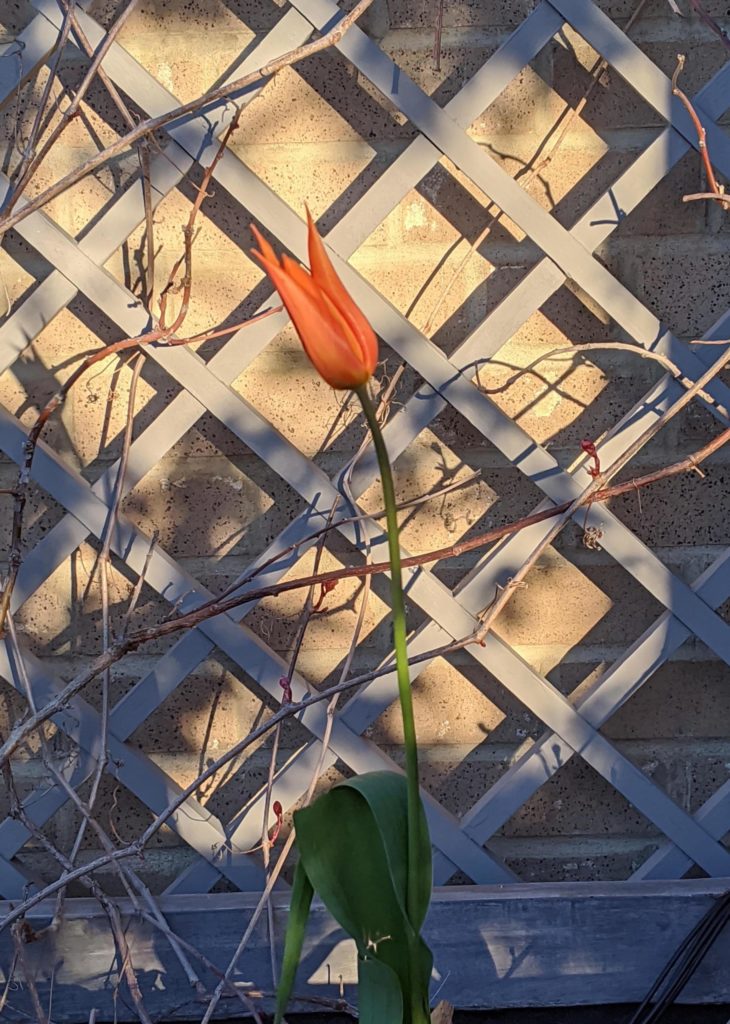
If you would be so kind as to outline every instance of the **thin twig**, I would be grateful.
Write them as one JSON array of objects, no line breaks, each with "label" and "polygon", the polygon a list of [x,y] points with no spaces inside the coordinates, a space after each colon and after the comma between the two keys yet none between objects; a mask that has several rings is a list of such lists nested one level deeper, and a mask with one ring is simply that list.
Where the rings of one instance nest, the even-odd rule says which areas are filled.
[{"label": "thin twig", "polygon": [[0,1014],[3,1012],[7,1004],[8,997],[13,983],[18,961],[17,951],[14,955],[7,973],[4,987],[2,992],[0,995]]},{"label": "thin twig", "polygon": [[687,111],[694,125],[698,139],[698,147],[705,170],[707,181],[711,191],[716,196],[722,195],[723,191],[716,179],[706,143],[706,131],[692,103],[685,93],[678,87],[678,79],[684,67],[686,58],[684,54],[678,54],[676,67],[672,77],[672,92],[681,102]]},{"label": "thin twig", "polygon": [[[152,298],[154,290],[154,263],[155,259],[153,203],[150,170],[150,150],[149,139],[142,139],[137,147],[140,167],[145,226],[146,265],[144,299],[148,309],[152,309]],[[134,129],[137,123],[113,82],[100,64],[96,72],[129,129]],[[94,51],[73,9],[73,3],[62,0],[71,16],[74,33],[87,56],[92,57]]]},{"label": "thin twig", "polygon": [[687,194],[682,197],[682,202],[688,202],[704,200],[709,200],[716,201],[726,206],[730,206],[730,195],[724,192],[717,193],[711,192],[704,192],[700,193]]},{"label": "thin twig", "polygon": [[444,6],[445,0],[436,0],[437,5],[434,35],[433,58],[436,72],[441,70],[441,62],[442,40],[443,28]]},{"label": "thin twig", "polygon": [[[101,551],[90,576],[90,584],[96,568],[99,572],[102,607],[102,651],[109,649],[112,636],[110,624],[109,595],[109,576],[111,564],[111,542],[117,524],[131,442],[137,386],[144,359],[143,353],[139,352],[134,356],[123,442],[111,504],[103,530]],[[94,771],[88,799],[89,816],[83,814],[70,856],[72,863],[78,856],[90,816],[96,803],[102,779],[108,763],[108,743],[111,679],[111,668],[107,668],[101,675],[101,727],[99,741],[101,752]]]},{"label": "thin twig", "polygon": [[121,638],[125,637],[128,631],[131,620],[138,604],[147,574],[152,556],[160,534],[156,528],[152,534],[141,572],[135,582],[128,606],[125,613],[119,634]]},{"label": "thin twig", "polygon": [[[616,342],[594,342],[556,348],[540,355],[499,385],[492,387],[478,386],[481,392],[488,395],[500,393],[508,389],[542,362],[564,356],[575,358],[589,351],[622,351],[643,359],[656,362],[668,371],[673,378],[682,386],[688,389],[693,388],[694,382],[685,376],[677,365],[665,355],[633,344]],[[709,392],[701,388],[696,394],[711,406],[717,405],[716,401]]]},{"label": "thin twig", "polygon": [[[0,748],[0,767],[37,728],[67,706],[68,702],[105,669],[145,643],[197,626],[208,619],[249,603],[311,585],[387,572],[390,567],[389,561],[344,568],[283,582],[238,596],[234,596],[150,626],[141,628],[117,639],[107,650],[79,673],[46,705],[17,724]],[[682,460],[640,477],[585,492],[576,500],[537,512],[511,523],[447,547],[402,559],[402,567],[414,567],[457,556],[472,550],[480,549],[537,523],[561,516],[569,510],[603,502],[696,469],[699,465],[730,441],[729,427],[704,446]],[[712,368],[698,382],[698,391],[712,377]],[[312,696],[313,701],[331,696],[331,690]],[[345,690],[363,681],[359,678],[340,688]],[[281,720],[274,715],[263,732]],[[389,670],[380,670],[374,674],[368,674],[367,679],[375,678]],[[210,775],[204,772],[197,782],[205,781]],[[695,397],[687,392],[680,401]],[[297,711],[302,709],[302,704],[292,705]],[[474,641],[469,639],[462,642],[462,646]],[[730,361],[730,355],[725,355],[723,361]],[[618,470],[611,466],[610,475]]]},{"label": "thin twig", "polygon": [[[7,198],[4,208],[5,214],[11,214],[14,207],[27,187],[35,172],[56,143],[72,119],[76,116],[82,101],[98,72],[100,65],[121,29],[127,21],[139,0],[128,0],[127,5],[106,34],[95,54],[80,86],[67,109],[62,113],[60,121],[49,135],[40,150],[32,156],[12,192]],[[12,225],[0,216],[0,234],[4,234]],[[22,213],[26,214],[27,205]]]},{"label": "thin twig", "polygon": [[63,20],[49,72],[37,109],[29,138],[21,153],[21,160],[13,172],[12,180],[16,183],[23,178],[29,165],[34,158],[39,135],[60,63],[72,23],[72,9],[69,5],[65,11]]},{"label": "thin twig", "polygon": [[187,115],[204,107],[212,106],[237,93],[242,93],[250,87],[270,77],[279,71],[326,49],[340,41],[346,32],[371,4],[374,0],[360,0],[351,12],[345,15],[329,33],[279,56],[258,69],[156,117],[143,120],[132,130],[67,174],[36,197],[28,201],[17,211],[0,216],[0,232],[4,233],[32,213],[38,210],[110,160],[124,152],[144,137],[154,133]]},{"label": "thin twig", "polygon": [[25,947],[26,943],[23,935],[22,922],[18,921],[11,930],[11,934],[16,958],[22,970],[25,983],[28,990],[35,1015],[37,1024],[49,1024],[48,1017],[42,1005],[33,973],[25,954]]},{"label": "thin twig", "polygon": [[700,0],[689,0],[693,9],[708,28],[718,36],[726,49],[730,50],[730,37],[725,29],[721,27],[717,21],[708,14]]},{"label": "thin twig", "polygon": [[264,889],[247,925],[223,975],[213,994],[200,1024],[209,1024],[213,1013],[219,1002],[225,987],[231,984],[231,977],[252,935],[264,908],[271,906],[270,897],[286,858],[293,845],[294,835],[293,830],[289,835],[279,856],[274,870],[268,873]]}]

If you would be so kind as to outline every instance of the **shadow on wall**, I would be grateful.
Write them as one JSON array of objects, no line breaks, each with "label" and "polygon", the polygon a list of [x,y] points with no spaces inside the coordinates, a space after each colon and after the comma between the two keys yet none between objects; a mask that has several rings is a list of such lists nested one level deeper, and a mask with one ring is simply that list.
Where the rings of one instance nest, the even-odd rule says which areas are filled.
[{"label": "shadow on wall", "polygon": [[[286,73],[248,111],[232,150],[298,211],[308,199],[325,231],[334,227],[414,138],[414,131],[338,56],[327,54]],[[229,584],[307,506],[230,431],[207,413],[171,447],[161,444],[157,462],[126,499],[123,512],[147,534],[159,530],[159,545],[214,592]],[[504,386],[511,373],[558,343],[614,340],[622,334],[605,313],[574,287],[560,288],[480,370],[480,384],[526,432],[525,444],[547,444],[561,466],[573,462],[583,437],[597,437],[629,410],[656,376],[608,360],[537,368],[515,388]],[[516,597],[500,623],[505,636],[567,693],[587,677],[561,664],[583,647],[609,648],[606,661],[657,615],[659,609],[604,554],[583,549],[577,528],[539,565],[531,589]],[[488,201],[443,159],[427,174],[353,256],[356,267],[422,328],[449,275],[489,218]],[[463,418],[448,409],[404,453],[396,467],[403,496],[412,498],[478,469],[481,482],[404,516],[404,543],[415,550],[476,533],[532,509],[541,495]],[[425,675],[418,686],[428,744],[446,751],[425,782],[454,812],[466,810],[541,725],[466,657]],[[275,702],[221,654],[212,652],[131,738],[179,780],[202,765],[268,714]],[[361,442],[362,424],[347,412],[333,436],[334,399],[318,386],[290,332],[277,332],[268,348],[258,335],[255,360],[238,354],[226,380],[319,467],[332,476]],[[582,94],[585,61],[575,73],[576,40],[564,32],[472,128],[480,144],[526,183],[564,106]],[[631,145],[613,145],[630,100],[622,85],[616,99],[603,82],[576,125],[580,143],[531,180],[535,196],[563,223],[571,225],[659,129],[639,111],[627,130]],[[272,296],[246,255],[250,215],[219,185],[205,207],[194,291],[195,315],[208,324],[214,309],[224,326],[238,323]],[[90,579],[98,545],[83,545],[27,603],[18,621],[38,655],[62,661],[64,671],[100,649],[100,598]],[[540,259],[534,244],[504,217],[477,248],[470,271],[426,333],[449,356]],[[77,299],[4,374],[8,407],[27,422],[86,347],[119,337],[117,329],[86,301]],[[59,454],[92,481],[118,456],[130,372],[106,367],[83,385],[49,437]],[[313,625],[301,668],[315,684],[337,679],[361,590],[356,584],[336,590]],[[441,102],[446,102],[483,59],[489,44],[444,50],[441,75],[411,44],[396,51],[399,37],[384,46]],[[640,509],[632,497],[618,511],[661,546],[727,541],[726,521],[709,523],[703,503],[683,506],[682,527],[656,538],[651,499]],[[258,791],[265,777],[269,747],[265,746],[200,794],[211,811],[227,818]],[[263,604],[245,622],[284,659],[291,652],[301,601],[283,600]],[[281,7],[259,3],[210,8],[208,31],[225,26],[232,53],[241,49],[235,26],[239,17],[257,34],[277,23]],[[660,270],[635,285],[658,283],[663,306],[687,328],[703,327],[727,301],[727,284],[715,285],[700,314],[687,315],[683,280],[676,299]],[[200,178],[193,173],[159,212],[160,268],[178,253],[180,224]],[[148,359],[135,437],[176,401],[181,388]],[[517,837],[562,835],[561,794],[546,789],[512,826]],[[355,670],[376,664],[390,643],[383,581],[379,581]],[[91,223],[98,223],[137,168],[125,163],[98,176]],[[166,32],[165,46],[178,46],[188,16],[182,8],[178,30],[167,5],[155,4],[144,10],[149,37]],[[634,249],[627,218],[605,260],[625,278],[646,251]],[[39,541],[60,521],[63,511],[39,491],[30,519],[29,544]],[[139,295],[142,239],[135,239],[116,257],[113,272]],[[151,646],[115,679],[114,699],[121,698],[167,648]],[[118,620],[128,601],[135,578],[117,561],[112,576],[112,616]],[[41,280],[51,269],[13,238],[7,254],[23,270]],[[120,128],[100,88],[90,95],[88,124],[98,140],[98,122]],[[461,704],[462,722],[439,736],[447,715],[432,695],[448,673],[451,709]],[[112,783],[108,798],[127,825],[148,813]],[[170,610],[165,598],[145,587],[137,619],[158,621]],[[398,757],[399,734],[393,715],[374,723],[372,737]],[[656,252],[661,189],[642,220],[642,245]],[[478,563],[465,559],[439,565],[435,574],[452,588]],[[284,733],[281,762],[307,738],[293,722]],[[346,541],[332,539],[326,567],[354,555]],[[673,229],[694,238],[695,212],[681,208]],[[396,394],[396,409],[420,386],[411,371]],[[69,62],[60,77],[67,90],[79,82],[80,67]],[[231,349],[219,341],[200,350],[206,362]],[[669,439],[672,450],[694,436],[691,423]],[[395,372],[399,359],[384,346],[386,376]],[[645,821],[638,815],[622,827],[645,836]],[[424,620],[414,605],[410,610],[413,629]],[[667,496],[679,493],[668,488],[656,502],[662,514]],[[19,305],[34,293],[33,283],[15,299]],[[378,508],[377,494],[368,493],[365,507]],[[595,790],[584,787],[586,804],[595,803]],[[105,401],[109,389],[117,394],[112,411]],[[94,688],[85,697],[98,707]]]}]

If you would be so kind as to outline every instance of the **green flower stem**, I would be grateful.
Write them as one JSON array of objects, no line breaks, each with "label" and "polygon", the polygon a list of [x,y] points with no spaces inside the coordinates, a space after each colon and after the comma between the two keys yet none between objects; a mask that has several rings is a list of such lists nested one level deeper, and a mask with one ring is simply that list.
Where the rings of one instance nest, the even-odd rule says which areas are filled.
[{"label": "green flower stem", "polygon": [[407,914],[411,921],[416,921],[418,908],[417,863],[419,808],[420,802],[418,756],[407,649],[406,617],[402,581],[399,534],[394,486],[390,462],[374,406],[367,389],[366,384],[356,390],[372,435],[379,465],[387,520],[389,555],[391,567],[390,579],[394,643],[397,677],[403,725],[406,762],[407,792],[407,853],[408,863],[407,886]]}]

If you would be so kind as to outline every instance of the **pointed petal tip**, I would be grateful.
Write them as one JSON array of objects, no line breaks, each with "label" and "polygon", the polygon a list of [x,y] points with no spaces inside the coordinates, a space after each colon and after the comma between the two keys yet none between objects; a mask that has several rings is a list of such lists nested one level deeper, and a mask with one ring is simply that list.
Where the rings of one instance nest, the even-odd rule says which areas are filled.
[{"label": "pointed petal tip", "polygon": [[264,264],[271,263],[278,267],[280,265],[279,260],[272,246],[264,237],[261,232],[255,224],[251,222],[250,228],[260,249],[251,249],[252,253]]}]

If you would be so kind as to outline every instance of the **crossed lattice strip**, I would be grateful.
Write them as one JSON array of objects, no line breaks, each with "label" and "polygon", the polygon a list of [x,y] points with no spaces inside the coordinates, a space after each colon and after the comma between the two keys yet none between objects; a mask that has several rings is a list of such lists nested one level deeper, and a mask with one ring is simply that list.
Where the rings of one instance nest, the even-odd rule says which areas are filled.
[{"label": "crossed lattice strip", "polygon": [[[556,467],[551,459],[483,396],[471,387],[459,369],[476,358],[486,358],[490,354],[479,335],[488,333],[494,338],[495,351],[520,324],[516,322],[520,316],[524,321],[525,304],[510,303],[512,296],[462,345],[450,363],[439,354],[430,351],[428,360],[414,358],[414,342],[417,340],[422,346],[422,338],[365,283],[343,267],[343,275],[348,277],[348,283],[355,290],[377,328],[397,351],[409,358],[409,361],[432,387],[425,387],[400,416],[396,417],[389,430],[389,443],[393,454],[398,454],[443,407],[445,398],[506,453],[509,458],[542,487],[552,501],[564,500],[565,496],[573,496],[577,484]],[[712,840],[704,829],[694,824],[592,728],[549,684],[530,669],[501,641],[490,642],[490,650],[476,657],[562,737],[568,757],[576,749],[659,825],[661,829],[680,842],[687,855],[700,862],[709,871],[727,870],[727,853]],[[239,627],[221,643],[222,632],[204,628],[199,632],[207,635],[192,634],[182,640],[169,655],[162,658],[155,672],[141,681],[131,695],[115,709],[112,730],[116,737],[132,731],[125,727],[136,718],[138,724],[216,644],[231,654],[230,645],[233,642],[240,663],[240,648],[244,646],[247,658],[251,658],[252,648],[262,655],[260,677],[252,671],[250,661],[246,661],[245,670],[266,685],[265,672],[273,668],[277,682],[282,667],[262,643],[247,633],[245,644]],[[441,146],[453,135],[454,123],[448,117],[444,121],[443,112],[408,82],[407,102],[402,101],[403,76],[398,79],[399,93],[393,98],[424,133],[366,195],[370,216],[382,213],[382,206],[389,201],[391,209],[441,156]],[[489,81],[494,97],[563,23],[552,6],[542,4],[447,108],[450,114],[453,109],[460,124],[468,124],[491,99],[484,82]],[[424,642],[425,637],[462,635],[475,625],[469,613],[470,605],[487,588],[493,592],[494,581],[503,567],[487,558],[469,582],[454,597],[428,573],[415,573],[409,589],[414,598],[434,619],[414,640],[413,648],[429,649],[433,643]],[[727,659],[726,623],[709,613],[713,600],[707,603],[679,582],[615,520],[611,524],[611,543],[634,545],[634,553],[640,553],[643,561],[649,556],[651,571],[645,572],[640,580],[677,613],[679,619],[668,616],[686,635],[691,631],[703,636],[710,646]],[[49,572],[48,554],[61,561],[71,552],[65,547],[61,555],[59,537],[66,530],[65,545],[71,544],[71,550],[85,538],[88,529],[99,534],[99,526],[92,525],[94,517],[84,508],[85,516],[79,516],[79,504],[87,506],[89,496],[70,501],[68,492],[70,472],[53,457],[53,453],[43,451],[47,465],[38,464],[38,477],[49,491],[49,480],[60,473],[61,500],[81,520],[78,531],[70,516],[33,552],[26,563],[24,581],[27,596],[35,578],[41,582]],[[209,372],[204,385],[195,387],[191,365],[177,365],[169,360],[171,352],[154,354],[190,392],[175,400],[179,406],[186,402],[192,413],[194,403],[200,411],[206,406],[255,450],[251,440],[252,428],[262,426],[256,422],[256,413]],[[286,237],[289,245],[292,238],[302,241],[301,226],[289,211],[228,153],[222,163],[219,178],[233,196],[242,200],[245,195],[246,205],[273,229]],[[337,736],[333,736],[332,750],[342,757],[342,748],[338,751],[338,744],[344,743],[348,755],[343,758],[351,767],[361,771],[372,765],[379,752],[357,735],[368,723],[363,712],[363,705],[374,711],[373,718],[393,699],[392,679],[386,678],[368,688],[367,696],[354,700],[337,722]],[[476,880],[504,877],[506,872],[474,843],[462,843],[467,836],[432,802],[429,805],[436,844],[442,851],[438,872],[445,878],[457,865],[468,871]],[[616,315],[621,300],[625,302],[628,295],[612,277],[600,275],[598,284],[589,291],[645,345],[660,339],[660,344],[677,359],[677,343],[659,329],[658,322],[631,296],[628,298],[629,311],[623,318]],[[268,444],[266,460],[314,504],[328,509],[333,492],[330,483],[318,480],[313,485],[322,489],[313,497],[302,477],[312,473],[312,466],[297,452],[295,456],[289,445],[277,436],[275,446]],[[548,257],[527,277],[536,279],[533,283],[542,287],[548,294],[539,294],[539,288],[530,291],[530,313],[561,285],[566,275],[559,269],[559,265],[575,276],[569,259],[567,265],[562,250],[558,255],[546,243],[564,245],[567,232],[557,228],[557,243],[553,223],[541,225],[543,247],[554,259]],[[622,187],[627,194],[625,202],[622,197],[620,209],[631,209],[668,170],[666,155],[658,162],[650,147],[612,189],[611,202],[615,217],[615,203]],[[386,93],[384,74],[389,74],[393,82],[391,62],[361,33],[349,33],[340,48]],[[640,418],[642,429],[650,417],[671,400],[673,385],[667,380],[658,385],[639,415],[627,418],[613,434],[611,443],[617,449],[625,447]],[[369,218],[356,206],[327,239],[341,255],[347,255],[359,244],[358,234],[365,238],[372,228],[362,228]],[[507,200],[499,203],[519,223],[513,206],[523,207],[523,199],[509,192],[514,183],[502,172],[496,175],[496,186],[485,187],[480,175],[473,175],[473,156],[468,151],[472,144],[461,130],[458,136],[466,139],[466,156],[460,158],[467,163],[462,167],[489,194],[496,199],[495,188],[506,189]],[[121,522],[114,544],[131,567],[139,572],[140,556],[144,543],[138,532]],[[221,868],[221,860],[207,857],[217,863],[215,870],[208,865],[193,869],[180,880],[179,889],[209,888]],[[704,104],[704,110],[711,119],[722,112],[722,75],[719,76],[703,92],[697,102]],[[162,557],[163,565],[155,565],[155,580],[148,578],[159,589],[158,568],[163,579],[166,573],[174,577],[177,589],[182,585],[182,593],[189,592],[190,582],[172,561]],[[664,142],[671,142],[675,163],[688,148],[687,141],[692,142],[691,132],[684,126],[684,138],[669,127]],[[311,532],[313,511],[287,529],[277,545],[282,549],[292,538]],[[321,25],[333,12],[327,5],[309,3],[295,5]],[[250,827],[252,816],[249,811],[234,822],[233,841],[237,847]],[[482,842],[479,808],[473,809],[464,821],[465,830]],[[601,204],[606,202],[606,196],[578,224],[572,234],[580,239],[579,231],[594,226]],[[356,493],[360,493],[372,478],[373,465],[365,462],[356,474]],[[21,441],[17,425],[9,422],[4,432],[8,451]],[[145,434],[157,435],[155,449],[158,452],[169,441],[157,421]],[[241,346],[241,338],[234,339],[224,352],[229,356],[225,368],[230,370]],[[168,689],[160,698],[158,688],[155,703],[145,702],[154,684],[165,678]],[[196,146],[191,153],[204,162],[212,153],[206,151],[204,135],[196,140]],[[121,320],[119,307],[111,314],[108,306],[100,305],[127,333],[132,333],[125,318]],[[170,672],[169,657],[180,663],[180,655],[187,655],[177,680],[174,672]],[[90,292],[78,278],[85,274],[75,275],[75,281],[98,305],[98,283]],[[660,173],[650,178],[646,173],[636,173],[642,160],[651,167],[654,159],[654,170]],[[269,340],[266,329],[259,330],[254,354]],[[509,321],[516,323],[501,340],[492,328],[501,325],[502,332]],[[277,780],[277,787],[282,791],[297,784],[284,776]],[[727,165],[726,145],[721,146],[721,136],[715,140],[723,150],[717,163]],[[33,665],[34,678],[39,685],[44,673],[43,666]],[[439,131],[429,131],[436,135],[436,147],[425,136],[432,122]],[[96,487],[97,493],[107,491],[111,474]],[[406,187],[393,197],[392,178]],[[615,39],[612,40],[614,63],[622,56]],[[92,279],[97,270],[92,261],[83,268]],[[67,303],[75,294],[73,284],[66,284]],[[493,804],[488,793],[481,802],[481,811]],[[652,68],[655,79],[664,77],[642,55],[642,60]],[[290,563],[278,567],[269,577],[280,576]],[[319,730],[312,718],[305,723],[316,735]],[[126,784],[133,783],[139,772],[128,772]],[[165,596],[173,598],[174,587],[165,584]],[[130,59],[116,49],[115,56],[123,62]],[[78,479],[75,484],[91,493],[92,489]],[[131,473],[140,473],[142,468],[139,458]],[[140,104],[153,113],[148,97]],[[687,362],[684,363],[688,375],[698,371],[698,364],[687,370]],[[300,755],[312,754],[315,744],[311,744]],[[48,295],[48,311],[57,297]],[[57,292],[63,290],[63,278],[57,281]],[[193,357],[198,375],[201,369],[200,361]],[[243,368],[239,359],[236,372],[228,377],[229,380]],[[447,154],[458,164],[450,145]],[[61,242],[54,236],[56,256]],[[621,46],[630,46],[619,32]],[[579,246],[584,261],[587,255],[587,249]],[[106,505],[100,503],[99,515],[106,512]],[[24,599],[19,580],[18,600]],[[307,22],[301,28],[308,33],[311,27]],[[372,202],[373,193],[377,194],[379,205]],[[50,227],[44,218],[44,235]],[[127,310],[129,300],[127,293],[123,295]],[[723,400],[723,389],[718,388],[718,397]],[[196,594],[200,597],[203,589],[196,586]],[[687,349],[679,350],[686,361]],[[470,610],[483,606],[483,599]],[[150,86],[149,76],[145,76],[145,85]],[[73,543],[71,533],[80,537]],[[268,424],[266,427],[269,436],[273,432]],[[246,337],[247,347],[250,344],[250,333]],[[497,83],[494,78],[501,73],[501,79]],[[704,598],[705,589],[697,588]],[[528,200],[528,212],[534,213]],[[228,862],[235,860],[233,855],[227,857]],[[151,87],[160,92],[156,82]],[[516,557],[513,543],[511,557]],[[350,237],[356,241],[348,247]],[[423,411],[420,417],[413,409]],[[561,10],[571,5],[560,4]],[[352,728],[343,733],[343,726]],[[646,79],[646,67],[641,67]],[[543,217],[549,217],[537,207]],[[704,629],[698,620],[704,619]]]}]

